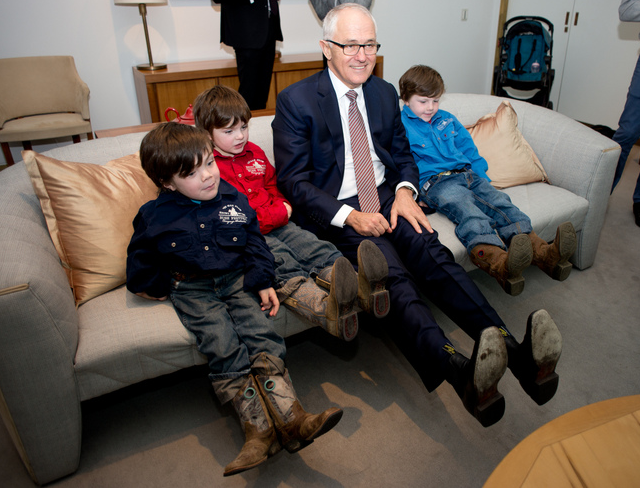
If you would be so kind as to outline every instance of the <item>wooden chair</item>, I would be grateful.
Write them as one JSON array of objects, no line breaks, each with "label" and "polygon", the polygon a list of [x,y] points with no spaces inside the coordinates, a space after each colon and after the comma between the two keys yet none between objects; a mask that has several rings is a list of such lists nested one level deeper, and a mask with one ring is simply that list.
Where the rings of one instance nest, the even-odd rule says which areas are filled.
[{"label": "wooden chair", "polygon": [[74,142],[80,142],[80,135],[86,133],[89,139],[93,139],[89,110],[89,89],[79,76],[72,56],[38,56],[0,59],[0,143],[8,166],[14,163],[8,142],[22,142],[24,149],[31,149],[31,141],[72,136]]}]

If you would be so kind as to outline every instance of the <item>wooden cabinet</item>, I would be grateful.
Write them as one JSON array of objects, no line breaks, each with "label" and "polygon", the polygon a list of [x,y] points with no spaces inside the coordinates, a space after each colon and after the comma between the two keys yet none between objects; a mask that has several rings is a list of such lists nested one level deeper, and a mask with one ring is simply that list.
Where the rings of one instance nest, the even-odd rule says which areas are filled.
[{"label": "wooden cabinet", "polygon": [[[194,100],[198,94],[216,85],[223,85],[238,89],[239,83],[235,59],[223,60],[201,61],[168,64],[166,69],[154,71],[143,71],[133,68],[134,79],[140,115],[142,124],[165,121],[164,112],[169,107],[173,107],[182,114]],[[288,86],[323,69],[322,53],[285,55],[275,60],[267,109],[275,109],[276,95]],[[383,56],[378,56],[374,72],[376,76],[383,77]]]}]

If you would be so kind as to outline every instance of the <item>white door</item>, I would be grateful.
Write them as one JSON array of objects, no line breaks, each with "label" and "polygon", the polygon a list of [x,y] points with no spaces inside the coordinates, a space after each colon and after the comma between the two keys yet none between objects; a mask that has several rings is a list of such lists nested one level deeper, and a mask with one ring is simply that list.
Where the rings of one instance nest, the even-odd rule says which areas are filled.
[{"label": "white door", "polygon": [[621,0],[509,0],[508,18],[519,15],[535,15],[545,17],[554,24],[552,68],[557,70],[551,93],[554,109],[579,121],[606,125],[615,130],[626,99],[626,95],[640,47],[639,33],[640,23],[623,23],[618,20],[618,8]]}]

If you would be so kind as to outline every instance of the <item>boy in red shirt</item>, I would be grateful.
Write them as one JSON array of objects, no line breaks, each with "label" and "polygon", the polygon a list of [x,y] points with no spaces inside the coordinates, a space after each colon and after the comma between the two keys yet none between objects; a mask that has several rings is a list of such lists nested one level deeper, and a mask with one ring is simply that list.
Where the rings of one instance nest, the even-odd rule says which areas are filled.
[{"label": "boy in red shirt", "polygon": [[364,241],[358,249],[358,271],[357,276],[351,264],[331,243],[319,240],[315,235],[289,221],[293,208],[277,188],[275,170],[260,147],[250,142],[248,125],[251,115],[248,105],[238,92],[228,87],[218,85],[200,94],[194,102],[195,124],[210,133],[214,144],[214,155],[223,179],[247,196],[250,205],[257,213],[260,228],[275,259],[277,291],[283,304],[305,318],[322,327],[333,335],[348,341],[354,338],[358,329],[356,297],[361,308],[379,318],[386,316],[389,310],[389,299],[385,285],[388,272],[387,262],[380,250],[370,241]]}]

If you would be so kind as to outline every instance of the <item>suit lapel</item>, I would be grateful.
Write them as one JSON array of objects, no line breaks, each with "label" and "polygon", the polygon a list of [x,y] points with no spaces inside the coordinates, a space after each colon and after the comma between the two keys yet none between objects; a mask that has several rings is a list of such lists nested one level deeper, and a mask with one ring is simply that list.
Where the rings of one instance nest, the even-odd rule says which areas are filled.
[{"label": "suit lapel", "polygon": [[328,72],[328,68],[322,72],[318,82],[319,106],[325,120],[332,139],[332,145],[335,151],[335,156],[340,172],[340,179],[344,176],[345,158],[345,150],[343,132],[338,103]]}]

